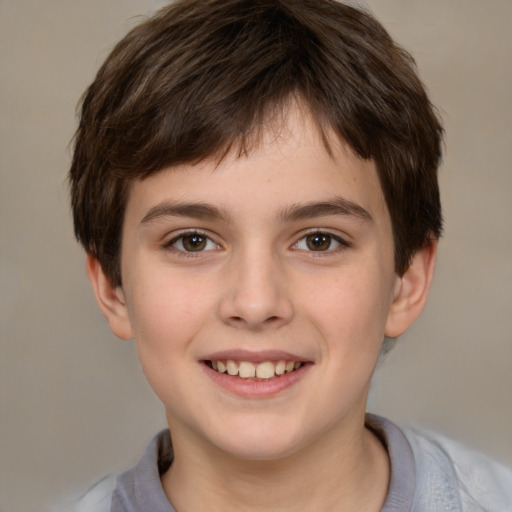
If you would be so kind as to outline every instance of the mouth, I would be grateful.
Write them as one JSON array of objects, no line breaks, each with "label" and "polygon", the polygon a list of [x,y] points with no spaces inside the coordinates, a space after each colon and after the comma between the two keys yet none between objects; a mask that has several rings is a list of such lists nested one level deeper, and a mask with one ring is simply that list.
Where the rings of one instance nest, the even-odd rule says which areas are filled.
[{"label": "mouth", "polygon": [[250,361],[227,359],[217,359],[213,360],[205,360],[204,364],[219,374],[226,374],[239,380],[256,381],[271,381],[283,375],[292,373],[300,369],[305,364],[300,361],[287,360],[265,361],[254,363]]}]

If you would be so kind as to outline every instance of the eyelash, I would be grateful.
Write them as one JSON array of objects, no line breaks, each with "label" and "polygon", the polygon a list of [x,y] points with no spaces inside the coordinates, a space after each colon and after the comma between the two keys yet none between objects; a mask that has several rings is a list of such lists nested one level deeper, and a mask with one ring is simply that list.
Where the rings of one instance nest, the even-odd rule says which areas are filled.
[{"label": "eyelash", "polygon": [[[302,251],[306,253],[310,253],[316,257],[325,256],[340,252],[350,247],[351,244],[339,236],[324,230],[316,229],[305,234],[298,239],[291,248],[293,250]],[[182,232],[168,241],[162,246],[166,249],[172,250],[177,254],[183,257],[195,257],[203,253],[211,251],[222,247],[214,241],[207,233],[199,230],[191,230]],[[310,248],[301,248],[300,245],[303,242],[307,244],[308,237],[314,237],[322,236],[328,239],[328,246],[324,249],[314,250]],[[183,247],[184,239],[195,236],[204,238],[205,248],[196,251],[187,249]],[[181,239],[182,248],[174,247]],[[214,244],[216,247],[205,249],[209,244]],[[338,245],[334,248],[330,248],[333,242]]]}]

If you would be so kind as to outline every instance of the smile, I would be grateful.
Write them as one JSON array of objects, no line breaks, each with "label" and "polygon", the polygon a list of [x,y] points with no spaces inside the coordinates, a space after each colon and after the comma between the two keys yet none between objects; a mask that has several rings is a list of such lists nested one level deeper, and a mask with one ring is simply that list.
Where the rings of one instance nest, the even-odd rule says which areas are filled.
[{"label": "smile", "polygon": [[282,360],[274,361],[265,361],[258,363],[253,363],[249,361],[237,361],[230,359],[225,360],[211,360],[205,361],[205,364],[217,372],[222,374],[226,373],[231,376],[241,379],[247,379],[265,381],[273,379],[287,373],[291,373],[300,368],[303,363],[299,362]]}]

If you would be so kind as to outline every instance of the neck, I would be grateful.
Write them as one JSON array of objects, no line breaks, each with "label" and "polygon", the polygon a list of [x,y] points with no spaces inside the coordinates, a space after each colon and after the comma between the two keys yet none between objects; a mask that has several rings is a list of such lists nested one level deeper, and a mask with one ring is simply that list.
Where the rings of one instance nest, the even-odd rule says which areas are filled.
[{"label": "neck", "polygon": [[362,426],[343,432],[328,432],[312,445],[289,456],[277,460],[267,461],[240,460],[213,448],[205,449],[200,440],[193,443],[183,443],[180,435],[173,435],[175,459],[169,470],[162,476],[162,484],[167,495],[178,512],[202,510],[207,502],[210,512],[296,511],[298,502],[303,512],[332,511],[380,511],[385,500],[389,479],[389,463],[386,451],[378,439]]}]

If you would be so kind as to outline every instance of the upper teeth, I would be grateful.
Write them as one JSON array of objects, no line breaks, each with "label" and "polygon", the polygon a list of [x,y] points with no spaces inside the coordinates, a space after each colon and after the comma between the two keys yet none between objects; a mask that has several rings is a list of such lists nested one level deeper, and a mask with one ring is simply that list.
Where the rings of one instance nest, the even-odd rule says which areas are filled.
[{"label": "upper teeth", "polygon": [[248,361],[218,360],[216,361],[211,361],[212,368],[220,373],[227,373],[232,376],[238,376],[242,378],[247,378],[270,379],[276,376],[282,375],[286,372],[290,372],[301,367],[302,363],[298,362],[281,360],[275,362],[271,361],[267,361],[256,364]]}]

